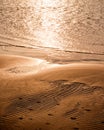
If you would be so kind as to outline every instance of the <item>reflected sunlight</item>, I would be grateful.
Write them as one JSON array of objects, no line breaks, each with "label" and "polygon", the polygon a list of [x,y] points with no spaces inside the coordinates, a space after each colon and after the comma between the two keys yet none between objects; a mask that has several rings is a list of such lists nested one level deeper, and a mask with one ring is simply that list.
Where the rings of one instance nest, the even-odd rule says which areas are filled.
[{"label": "reflected sunlight", "polygon": [[42,5],[48,7],[56,7],[63,6],[67,6],[68,0],[42,0]]},{"label": "reflected sunlight", "polygon": [[43,4],[42,2],[43,6],[49,6],[47,7],[52,6],[57,6],[57,5],[59,2],[59,0],[42,0]]},{"label": "reflected sunlight", "polygon": [[[56,1],[50,0],[42,0],[41,2],[41,6],[45,7],[43,8],[42,8],[40,12],[41,12],[41,25],[40,29],[38,29],[37,33],[35,33],[37,38],[39,38],[40,43],[41,41],[42,46],[55,48],[59,48],[62,49],[62,48],[59,38],[58,33],[57,33],[60,29],[60,24],[61,22],[59,21],[62,21],[62,17],[64,16],[61,16],[60,10],[61,9],[57,10],[53,8],[61,5],[58,4],[62,2],[59,2],[59,0],[54,0]],[[48,11],[47,9],[48,6]],[[62,12],[62,9],[61,10]]]}]

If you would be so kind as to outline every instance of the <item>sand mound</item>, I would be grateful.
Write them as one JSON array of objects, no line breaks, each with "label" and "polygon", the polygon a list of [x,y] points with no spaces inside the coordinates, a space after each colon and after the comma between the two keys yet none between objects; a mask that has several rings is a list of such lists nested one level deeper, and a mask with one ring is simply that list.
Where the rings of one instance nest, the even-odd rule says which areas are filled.
[{"label": "sand mound", "polygon": [[42,71],[43,70],[47,68],[51,68],[58,65],[55,65],[57,64],[53,65],[48,63],[47,61],[39,59],[34,58],[30,58],[18,56],[8,55],[10,56],[2,55],[0,57],[0,69],[1,75],[3,75],[4,76],[5,74],[5,78],[14,77],[18,77],[16,76],[20,77],[20,75],[24,75],[28,74],[28,75],[32,73],[35,74]]},{"label": "sand mound", "polygon": [[31,58],[30,59],[28,58],[16,56],[13,56],[9,55],[11,56],[1,55],[0,58],[0,68],[3,68],[12,66],[21,65],[25,63],[29,63],[30,61],[30,63],[34,61],[32,60],[30,60]]},{"label": "sand mound", "polygon": [[[67,65],[54,66],[42,61],[41,62],[35,59],[22,57],[6,56],[1,56],[0,59],[1,65],[0,74],[3,74],[0,78],[0,129],[3,130],[62,130],[95,130],[95,129],[99,130],[103,130],[104,126],[104,113],[103,109],[104,105],[104,83],[103,79],[104,75],[104,67],[102,63],[102,65],[96,64],[81,64],[79,63]],[[16,66],[18,68],[22,68],[22,72],[5,71],[12,68],[12,66]],[[35,72],[31,65],[33,65],[35,69],[41,70],[35,73]],[[41,69],[43,65],[45,69]],[[28,69],[30,66],[31,70]]]}]

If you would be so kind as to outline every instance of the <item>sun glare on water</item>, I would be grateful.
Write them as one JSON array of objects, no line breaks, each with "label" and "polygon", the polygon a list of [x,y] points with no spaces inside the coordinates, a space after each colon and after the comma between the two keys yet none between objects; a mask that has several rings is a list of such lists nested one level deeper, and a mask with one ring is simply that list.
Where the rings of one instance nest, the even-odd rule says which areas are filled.
[{"label": "sun glare on water", "polygon": [[63,0],[60,3],[60,0],[41,0],[41,8],[42,6],[41,13],[41,26],[39,30],[37,32],[37,37],[40,38],[40,43],[41,41],[42,46],[56,48],[62,49],[62,48],[59,38],[58,33],[57,33],[60,29],[60,21],[62,21],[62,19],[60,11],[58,8],[59,7],[61,7],[62,3],[63,5],[65,1]]},{"label": "sun glare on water", "polygon": [[52,6],[50,7],[54,6],[57,6],[58,4],[59,2],[60,4],[59,0],[42,0],[43,4],[42,2],[43,6],[50,6],[48,7]]}]

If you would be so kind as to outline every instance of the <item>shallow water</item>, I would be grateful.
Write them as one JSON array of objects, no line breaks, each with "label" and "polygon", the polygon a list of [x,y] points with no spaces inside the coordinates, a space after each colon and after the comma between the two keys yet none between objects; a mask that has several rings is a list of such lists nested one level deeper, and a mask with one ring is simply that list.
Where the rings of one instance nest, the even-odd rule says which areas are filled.
[{"label": "shallow water", "polygon": [[18,55],[29,56],[45,59],[52,62],[61,63],[66,63],[79,61],[100,62],[100,63],[104,61],[104,0],[95,0],[93,3],[93,0],[84,0],[86,1],[80,0],[53,0],[21,0],[0,0],[0,53],[9,54],[14,54]]}]

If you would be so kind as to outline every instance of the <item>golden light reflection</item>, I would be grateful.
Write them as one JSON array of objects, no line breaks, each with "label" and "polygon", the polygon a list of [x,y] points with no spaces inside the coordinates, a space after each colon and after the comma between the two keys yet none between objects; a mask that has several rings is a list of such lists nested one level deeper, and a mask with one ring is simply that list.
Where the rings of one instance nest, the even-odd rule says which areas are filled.
[{"label": "golden light reflection", "polygon": [[[41,8],[42,6],[40,13],[41,11],[41,26],[39,30],[38,30],[36,35],[40,38],[40,41],[43,46],[49,47],[58,48],[62,49],[61,43],[60,42],[59,37],[57,32],[60,31],[60,24],[62,20],[62,17],[60,11],[62,11],[62,9],[61,8],[57,9],[54,8],[56,7],[60,7],[58,6],[62,7],[61,6],[60,4],[61,4],[63,0],[61,2],[58,0],[42,0],[41,3]],[[65,2],[64,0],[63,4]]]},{"label": "golden light reflection", "polygon": [[44,6],[49,7],[53,7],[51,6],[55,7],[59,6],[62,2],[62,1],[66,1],[64,0],[59,1],[61,0],[42,0],[43,7]]},{"label": "golden light reflection", "polygon": [[54,6],[52,7],[61,7],[65,6],[63,7],[68,6],[69,3],[71,3],[75,2],[77,0],[72,0],[69,2],[69,0],[42,0],[44,6],[50,7]]}]

